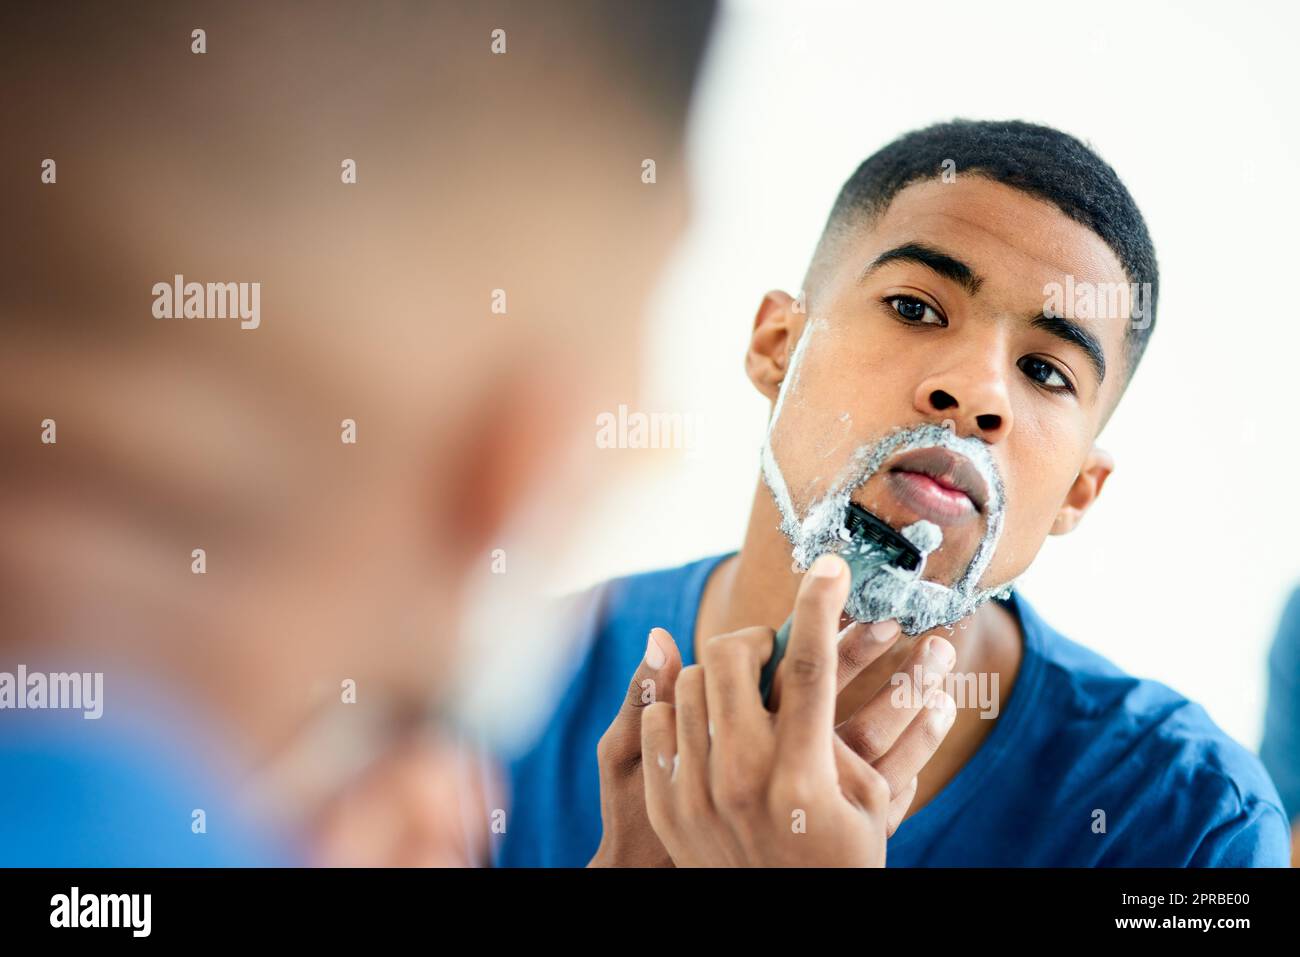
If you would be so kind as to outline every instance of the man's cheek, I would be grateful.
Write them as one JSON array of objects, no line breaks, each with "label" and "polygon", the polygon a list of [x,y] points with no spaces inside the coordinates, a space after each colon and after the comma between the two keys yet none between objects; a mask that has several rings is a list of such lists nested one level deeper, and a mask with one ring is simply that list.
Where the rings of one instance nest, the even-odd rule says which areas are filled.
[{"label": "man's cheek", "polygon": [[1017,578],[1024,573],[1033,562],[1047,537],[1055,512],[1051,512],[1045,520],[1040,516],[1032,516],[1023,511],[1008,507],[1001,537],[992,560],[980,578],[979,587],[984,588],[992,587]]},{"label": "man's cheek", "polygon": [[786,410],[772,437],[772,449],[788,487],[795,507],[802,517],[813,503],[824,497],[841,478],[852,461],[853,453],[863,442],[845,429],[846,422],[837,421],[833,416],[811,414],[809,409]]}]

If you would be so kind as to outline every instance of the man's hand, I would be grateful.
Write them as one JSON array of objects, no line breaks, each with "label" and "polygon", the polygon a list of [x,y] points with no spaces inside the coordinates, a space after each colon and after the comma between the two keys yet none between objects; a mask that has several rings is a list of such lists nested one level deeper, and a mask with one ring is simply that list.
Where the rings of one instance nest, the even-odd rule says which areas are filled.
[{"label": "man's hand", "polygon": [[[917,775],[938,749],[956,717],[953,699],[938,686],[955,664],[956,654],[952,644],[936,634],[915,646],[897,674],[906,676],[910,688],[906,703],[897,704],[892,678],[836,727],[839,738],[887,779],[891,794],[887,836],[892,836],[905,816],[917,791]],[[901,633],[895,620],[872,623],[853,622],[842,630],[837,640],[838,658],[836,689],[837,695],[892,646]],[[778,711],[784,665],[777,671],[767,708]],[[728,641],[736,640],[734,636],[722,636]]]},{"label": "man's hand", "polygon": [[588,866],[672,867],[673,862],[651,826],[646,812],[642,762],[642,717],[648,707],[658,701],[672,702],[675,682],[681,669],[680,655],[671,636],[661,627],[650,632],[644,657],[632,678],[617,716],[600,740],[597,751],[599,768],[601,812],[603,830],[600,846]]},{"label": "man's hand", "polygon": [[[772,631],[765,628],[748,629],[710,640],[700,656],[705,664],[683,670],[677,678],[673,704],[662,700],[646,708],[641,716],[646,802],[650,822],[674,862],[680,866],[741,865],[884,866],[886,840],[915,794],[915,775],[952,724],[949,715],[940,730],[926,721],[910,722],[899,734],[880,722],[879,695],[854,715],[856,730],[882,751],[875,768],[841,740],[833,726],[842,652],[836,645],[839,619],[851,578],[841,557],[828,554],[814,563],[799,590],[777,714],[765,710],[757,685],[760,672],[772,649]],[[929,699],[936,713],[952,712],[951,699],[940,690]],[[862,649],[861,656],[872,661],[890,644],[886,640],[878,650]],[[890,778],[904,782],[896,796]]]}]

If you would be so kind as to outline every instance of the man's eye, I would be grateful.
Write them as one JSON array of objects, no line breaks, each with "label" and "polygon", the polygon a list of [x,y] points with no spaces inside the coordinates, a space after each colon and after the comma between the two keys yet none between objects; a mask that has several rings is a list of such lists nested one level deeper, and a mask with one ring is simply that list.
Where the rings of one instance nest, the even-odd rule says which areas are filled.
[{"label": "man's eye", "polygon": [[1051,363],[1034,356],[1028,356],[1021,360],[1020,367],[1030,378],[1052,391],[1073,392],[1074,388],[1065,376]]},{"label": "man's eye", "polygon": [[887,296],[884,301],[889,304],[900,317],[908,322],[920,324],[947,325],[946,319],[940,315],[935,309],[924,302],[913,297],[903,295]]}]

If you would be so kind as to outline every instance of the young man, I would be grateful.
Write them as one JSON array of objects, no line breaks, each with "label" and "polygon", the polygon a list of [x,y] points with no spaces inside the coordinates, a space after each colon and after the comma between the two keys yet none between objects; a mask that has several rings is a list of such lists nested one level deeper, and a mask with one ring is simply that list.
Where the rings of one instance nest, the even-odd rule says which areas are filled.
[{"label": "young man", "polygon": [[[1095,502],[1114,464],[1094,442],[1125,391],[1152,333],[1158,280],[1154,250],[1141,214],[1113,170],[1079,140],[1049,128],[1018,122],[954,121],[904,135],[862,163],[840,192],[806,277],[803,300],[772,291],[759,306],[745,363],[750,380],[773,404],[760,484],[740,551],[609,583],[594,594],[588,649],[543,738],[513,762],[514,817],[498,858],[503,864],[546,865],[762,862],[734,840],[754,823],[740,811],[771,805],[772,781],[790,777],[780,746],[784,706],[754,721],[754,696],[735,698],[738,673],[754,681],[799,590],[808,635],[792,638],[783,680],[799,677],[800,707],[828,627],[826,601],[850,597],[843,569],[812,560],[833,550],[849,501],[900,529],[930,522],[943,542],[925,558],[922,582],[897,580],[848,605],[897,622],[847,628],[841,639],[835,728],[857,765],[835,744],[840,790],[850,797],[857,781],[869,794],[853,804],[879,813],[867,835],[842,807],[830,808],[840,840],[795,842],[783,863],[880,863],[885,836],[890,866],[1286,865],[1288,828],[1276,790],[1257,760],[1214,725],[1202,708],[1155,681],[1136,679],[1055,631],[1013,586],[1049,534],[1067,534]],[[993,688],[993,699],[950,709],[946,694],[912,695],[948,677],[952,689]],[[709,749],[750,763],[747,786],[708,755]],[[694,815],[670,795],[700,778]],[[773,844],[792,827],[788,812],[765,824]],[[709,729],[693,743],[686,724]],[[797,638],[804,645],[788,671]]]}]

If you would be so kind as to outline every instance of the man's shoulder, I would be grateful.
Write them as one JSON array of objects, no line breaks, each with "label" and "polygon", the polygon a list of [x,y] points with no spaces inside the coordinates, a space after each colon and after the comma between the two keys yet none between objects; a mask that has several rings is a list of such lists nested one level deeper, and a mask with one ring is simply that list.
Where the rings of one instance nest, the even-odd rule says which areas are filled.
[{"label": "man's shoulder", "polygon": [[1253,760],[1253,756],[1214,722],[1202,706],[1160,680],[1130,674],[1105,656],[1054,629],[1020,598],[1027,641],[1032,631],[1036,640],[1031,642],[1041,656],[1044,688],[1056,701],[1068,704],[1072,721],[1123,724],[1154,743],[1165,739],[1207,752],[1224,752]]},{"label": "man's shoulder", "polygon": [[1286,819],[1277,790],[1258,757],[1223,730],[1198,703],[1158,680],[1130,675],[1106,657],[1057,631],[1019,598],[1027,642],[1042,657],[1037,701],[1050,704],[1056,718],[1043,738],[1044,747],[1089,754],[1090,764],[1116,781],[1142,780],[1144,794],[1163,796],[1148,807],[1151,812],[1204,815],[1207,821],[1244,823],[1265,816]]},{"label": "man's shoulder", "polygon": [[620,660],[635,652],[634,665],[643,651],[647,634],[652,627],[666,628],[680,646],[691,641],[700,598],[709,573],[731,553],[723,553],[672,566],[628,574],[607,580],[572,598],[583,603],[587,610],[584,627],[588,632],[589,655],[614,652]]},{"label": "man's shoulder", "polygon": [[596,587],[604,596],[610,611],[621,613],[632,611],[663,615],[667,613],[666,606],[672,605],[672,610],[680,614],[684,612],[694,618],[694,607],[698,605],[699,592],[712,569],[733,553],[722,553],[708,556],[677,565],[633,573],[610,579]]},{"label": "man's shoulder", "polygon": [[709,573],[727,555],[718,555],[679,565],[617,577],[566,596],[563,617],[573,622],[578,639],[571,656],[571,671],[550,715],[528,743],[506,756],[512,797],[512,824],[498,854],[498,863],[508,866],[579,865],[589,859],[599,843],[600,821],[596,744],[614,717],[645,650],[649,629],[658,626],[669,630],[685,654],[689,654],[700,593]]},{"label": "man's shoulder", "polygon": [[1018,615],[1025,641],[1026,657],[1041,674],[1041,683],[1054,702],[1068,707],[1071,719],[1077,721],[1107,721],[1126,718],[1143,727],[1162,723],[1188,706],[1200,710],[1191,700],[1161,681],[1131,674],[1097,651],[1067,636],[1052,625],[1016,590],[1009,605]]},{"label": "man's shoulder", "polygon": [[[560,598],[563,619],[571,623],[576,633],[565,691],[536,742],[544,747],[558,738],[568,739],[588,725],[604,729],[616,710],[627,684],[644,654],[648,633],[653,626],[667,629],[685,656],[689,654],[699,596],[709,572],[728,555],[723,553],[679,565],[618,576]],[[524,748],[525,754],[534,750],[531,746]]]}]

